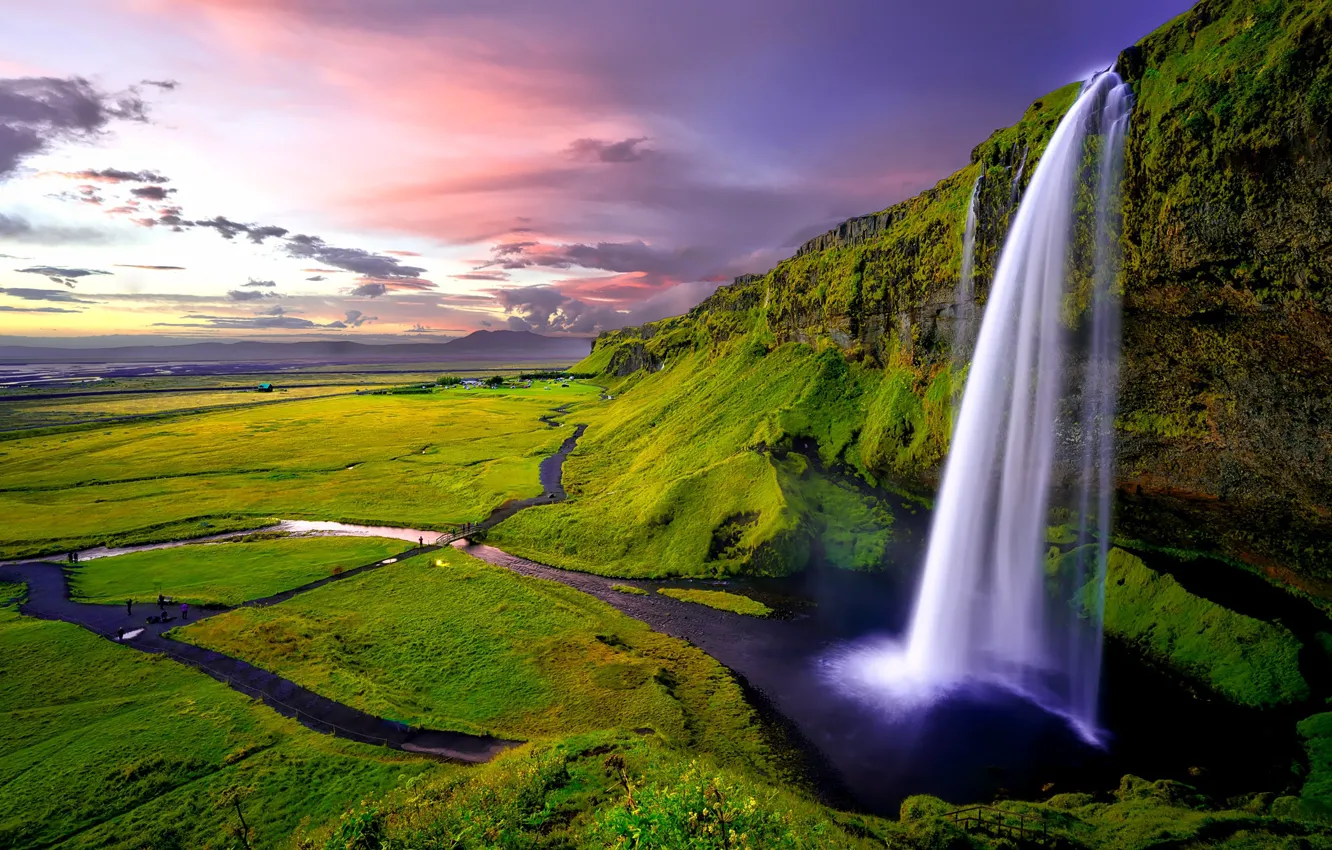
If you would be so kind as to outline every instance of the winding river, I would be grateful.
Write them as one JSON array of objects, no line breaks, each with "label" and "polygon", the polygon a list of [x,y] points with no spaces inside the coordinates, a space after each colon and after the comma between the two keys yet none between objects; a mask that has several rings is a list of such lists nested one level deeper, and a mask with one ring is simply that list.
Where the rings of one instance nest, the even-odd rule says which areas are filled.
[{"label": "winding river", "polygon": [[[901,634],[912,589],[897,576],[914,574],[928,521],[925,512],[882,492],[896,516],[890,571],[880,574],[854,573],[818,566],[790,579],[715,581],[633,581],[557,569],[481,544],[453,543],[474,557],[521,574],[559,582],[594,596],[663,633],[697,644],[735,674],[770,728],[802,755],[809,776],[828,802],[892,814],[906,794],[931,793],[959,802],[1009,795],[1032,798],[1048,792],[1113,789],[1122,773],[1186,779],[1218,795],[1278,787],[1298,752],[1291,715],[1245,709],[1200,695],[1172,674],[1149,667],[1130,649],[1110,644],[1104,676],[1104,719],[1113,736],[1106,750],[1091,749],[1058,718],[1009,693],[982,689],[960,690],[929,705],[908,710],[862,699],[842,688],[830,661],[849,643]],[[179,622],[147,627],[125,643],[141,651],[171,655],[316,730],[352,739],[469,762],[485,761],[515,742],[445,731],[413,729],[328,699],[241,660],[172,640],[163,634]],[[112,639],[127,619],[119,607],[71,602],[67,578],[58,563],[0,563],[0,578],[28,582],[29,592],[22,614],[75,623]],[[651,593],[641,596],[613,590],[613,584],[632,584],[650,591],[669,585],[721,586],[761,599],[779,612],[767,620],[741,616]],[[581,424],[539,468],[543,495],[500,505],[479,527],[488,528],[524,509],[563,500],[562,465],[586,427]],[[270,529],[302,534],[341,534],[396,538],[414,545],[403,556],[437,548],[415,546],[420,537],[433,542],[439,532],[286,519]],[[245,605],[270,606],[320,586],[397,562],[388,558]],[[83,559],[229,538],[231,534],[210,538],[83,552]],[[1271,595],[1250,594],[1266,608],[1250,615],[1272,619],[1292,607]],[[220,613],[218,609],[192,612],[192,620]]]}]

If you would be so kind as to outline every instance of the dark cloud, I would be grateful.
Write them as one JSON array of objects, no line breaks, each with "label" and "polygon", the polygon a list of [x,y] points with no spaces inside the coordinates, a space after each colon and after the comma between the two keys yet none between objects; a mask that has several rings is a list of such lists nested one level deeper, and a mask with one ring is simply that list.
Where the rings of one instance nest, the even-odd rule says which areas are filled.
[{"label": "dark cloud", "polygon": [[66,303],[95,304],[100,302],[79,298],[66,291],[29,288],[0,287],[0,294],[24,300],[43,301]]},{"label": "dark cloud", "polygon": [[508,317],[508,324],[511,329],[548,333],[588,334],[625,324],[626,313],[604,305],[592,305],[567,295],[554,286],[539,285],[492,291],[496,300],[506,311],[515,314]]},{"label": "dark cloud", "polygon": [[178,81],[169,79],[163,80],[159,80],[143,79],[140,84],[156,87],[165,91],[171,91],[178,87]]},{"label": "dark cloud", "polygon": [[240,234],[246,235],[252,242],[259,244],[269,237],[281,237],[288,233],[287,229],[270,225],[260,225],[250,224],[233,221],[224,216],[217,216],[211,219],[192,221],[194,222],[180,221],[181,226],[192,226],[213,229],[224,238],[230,240]]},{"label": "dark cloud", "polygon": [[185,270],[185,267],[166,265],[130,264],[114,264],[115,267],[140,269],[147,270]]},{"label": "dark cloud", "polygon": [[436,329],[430,328],[418,323],[405,331],[405,333],[432,333],[436,332]]},{"label": "dark cloud", "polygon": [[228,297],[231,301],[238,302],[245,302],[259,300],[272,297],[279,297],[277,293],[268,293],[255,290],[229,290]]},{"label": "dark cloud", "polygon": [[568,148],[568,153],[572,158],[582,161],[597,161],[607,163],[620,163],[635,162],[652,153],[651,149],[639,149],[638,145],[648,140],[648,137],[636,137],[613,142],[589,138],[583,138],[573,141]]},{"label": "dark cloud", "polygon": [[198,327],[245,330],[264,329],[280,329],[301,330],[319,328],[323,326],[310,320],[291,316],[269,316],[235,317],[192,314],[181,318],[195,320],[191,323],[169,323],[165,322],[153,323],[157,327]]},{"label": "dark cloud", "polygon": [[478,271],[470,273],[456,274],[450,275],[451,278],[462,280],[498,282],[508,280],[510,276],[506,272],[500,271]]},{"label": "dark cloud", "polygon": [[564,269],[578,267],[624,273],[635,272],[646,276],[644,283],[655,285],[665,282],[698,279],[708,276],[723,262],[721,255],[713,249],[691,248],[676,250],[658,250],[641,241],[624,242],[602,242],[592,245],[579,243],[565,244],[550,244],[534,242],[514,242],[498,244],[491,249],[496,259],[477,267],[476,271],[492,267],[503,269],[517,269],[534,267]]},{"label": "dark cloud", "polygon": [[241,286],[249,287],[271,288],[276,287],[275,281],[269,280],[256,280],[252,278]]},{"label": "dark cloud", "polygon": [[280,305],[275,305],[270,307],[256,311],[256,315],[261,316],[280,316],[287,315],[290,311],[286,310]]},{"label": "dark cloud", "polygon": [[69,227],[61,225],[35,224],[15,215],[0,213],[0,240],[11,240],[43,245],[60,245],[76,243],[83,244],[104,242],[108,236],[104,231],[83,227]]},{"label": "dark cloud", "polygon": [[324,275],[315,275],[310,277],[306,278],[306,281],[317,282],[328,280]]},{"label": "dark cloud", "polygon": [[159,185],[148,185],[134,188],[130,190],[132,195],[142,199],[156,201],[164,201],[168,195],[177,191],[172,188],[166,188]]},{"label": "dark cloud", "polygon": [[357,286],[352,289],[349,294],[353,296],[357,296],[375,298],[383,295],[387,292],[387,288],[385,284],[377,282],[365,283]]},{"label": "dark cloud", "polygon": [[313,259],[322,264],[374,278],[418,278],[425,268],[403,265],[397,258],[381,254],[376,254],[360,249],[336,247],[328,244],[321,237],[298,234],[286,240],[286,251],[292,257]]},{"label": "dark cloud", "polygon": [[335,321],[324,326],[330,328],[335,328],[339,329],[360,327],[365,324],[372,322],[378,321],[378,316],[367,316],[358,310],[348,310],[345,314],[345,320]]},{"label": "dark cloud", "polygon": [[132,183],[163,184],[169,182],[168,178],[152,170],[130,171],[112,168],[99,170],[87,170],[76,172],[60,172],[61,176],[83,181],[109,183]]},{"label": "dark cloud", "polygon": [[0,311],[18,313],[79,313],[83,311],[77,309],[73,309],[53,307],[37,307],[31,308],[0,305]]},{"label": "dark cloud", "polygon": [[72,268],[48,266],[35,266],[16,270],[21,273],[39,274],[47,276],[67,278],[76,278],[99,275],[109,275],[113,273],[101,270],[81,268]]},{"label": "dark cloud", "polygon": [[0,180],[10,176],[23,160],[46,151],[59,142],[94,138],[114,120],[147,121],[146,103],[134,92],[108,93],[82,78],[27,77],[0,79]]}]

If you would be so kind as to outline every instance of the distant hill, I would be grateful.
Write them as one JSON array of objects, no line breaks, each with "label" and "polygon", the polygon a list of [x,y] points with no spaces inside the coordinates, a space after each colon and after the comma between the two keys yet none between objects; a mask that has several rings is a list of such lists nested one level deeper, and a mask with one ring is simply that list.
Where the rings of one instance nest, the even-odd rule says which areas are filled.
[{"label": "distant hill", "polygon": [[266,342],[250,341],[193,343],[176,345],[141,345],[81,349],[10,345],[0,345],[0,362],[11,363],[263,362],[315,361],[329,363],[446,362],[467,361],[508,362],[524,361],[576,362],[589,354],[591,341],[583,338],[547,337],[530,331],[476,331],[467,336],[445,342],[385,344],[369,344],[346,340],[288,342]]}]

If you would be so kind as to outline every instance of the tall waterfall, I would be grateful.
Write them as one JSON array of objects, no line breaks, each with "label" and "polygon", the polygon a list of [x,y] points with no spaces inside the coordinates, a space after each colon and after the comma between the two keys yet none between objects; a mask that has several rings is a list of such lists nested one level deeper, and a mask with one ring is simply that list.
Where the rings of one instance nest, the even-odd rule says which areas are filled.
[{"label": "tall waterfall", "polygon": [[[940,686],[971,680],[992,681],[1019,691],[1069,718],[1084,735],[1095,736],[1101,643],[1101,620],[1113,461],[1112,426],[1116,392],[1119,311],[1112,285],[1117,274],[1118,196],[1131,93],[1116,73],[1108,71],[1090,79],[1052,137],[1036,169],[1004,245],[987,302],[933,518],[923,579],[915,604],[904,657],[893,663],[896,675]],[[1080,576],[1046,574],[1046,538],[1057,433],[1077,433],[1082,449],[1080,493],[1072,507],[1081,510],[1083,541],[1099,541],[1081,549]],[[1095,247],[1090,287],[1090,345],[1085,358],[1072,356],[1072,334],[1060,320],[1068,282],[1076,271],[1072,237],[1079,222],[1080,191],[1095,193]],[[1082,420],[1073,424],[1062,406],[1082,362]],[[1093,588],[1075,603],[1072,596],[1089,581]]]}]

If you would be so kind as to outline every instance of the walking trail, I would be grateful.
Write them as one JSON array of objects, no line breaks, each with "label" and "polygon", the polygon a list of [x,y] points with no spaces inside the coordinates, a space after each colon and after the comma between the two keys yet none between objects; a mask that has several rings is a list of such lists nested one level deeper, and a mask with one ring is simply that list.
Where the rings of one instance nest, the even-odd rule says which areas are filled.
[{"label": "walking trail", "polygon": [[[181,620],[178,606],[168,605],[164,611],[174,619],[164,623],[145,623],[147,617],[162,613],[152,604],[140,604],[131,615],[124,606],[82,603],[71,600],[69,577],[60,563],[38,561],[0,562],[0,580],[27,584],[27,598],[18,608],[23,615],[74,624],[143,652],[165,655],[203,672],[241,692],[263,701],[280,714],[297,719],[308,728],[343,738],[467,762],[484,762],[519,742],[487,736],[417,728],[366,713],[313,692],[275,674],[234,657],[171,639],[166,631],[220,614],[233,608],[190,608],[188,619]],[[538,497],[510,501],[500,506],[472,530],[485,530],[527,507],[563,500],[562,464],[587,426],[579,425],[554,454],[542,461],[538,471],[544,494]],[[388,537],[416,542],[420,538],[452,539],[452,535],[408,529],[287,520],[267,529],[304,533]],[[237,607],[267,607],[322,586],[396,563],[400,558],[437,550],[437,545],[414,546],[401,555],[367,564],[264,598],[248,601]],[[249,531],[191,540],[174,541],[131,547],[92,549],[79,553],[79,560],[221,540],[253,532]],[[559,425],[548,415],[541,420],[554,428]],[[566,412],[565,408],[557,408],[552,415]]]}]

